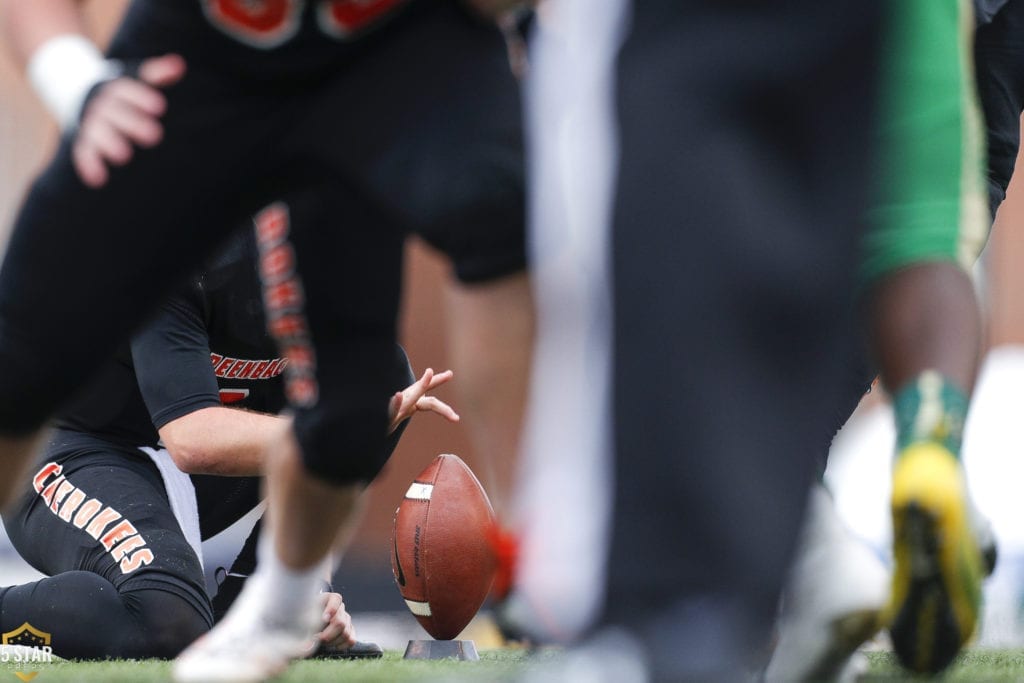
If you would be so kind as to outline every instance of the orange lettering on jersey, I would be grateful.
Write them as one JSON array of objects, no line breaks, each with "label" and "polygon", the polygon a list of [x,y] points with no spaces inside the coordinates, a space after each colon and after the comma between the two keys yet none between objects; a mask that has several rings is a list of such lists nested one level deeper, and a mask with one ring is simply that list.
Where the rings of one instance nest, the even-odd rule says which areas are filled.
[{"label": "orange lettering on jersey", "polygon": [[261,256],[260,265],[262,277],[266,283],[275,282],[292,274],[295,267],[295,255],[292,246],[286,242],[272,248]]},{"label": "orange lettering on jersey", "polygon": [[96,514],[103,506],[102,502],[95,498],[92,498],[81,506],[74,518],[73,525],[79,528],[83,528]]},{"label": "orange lettering on jersey", "polygon": [[[43,484],[47,477],[60,472],[60,466],[49,462],[34,477],[33,486],[54,514],[66,522],[71,522],[72,516],[74,526],[80,529],[84,527],[86,532],[101,543],[105,549],[120,566],[123,573],[128,573],[152,562],[154,558],[152,551],[145,547],[146,541],[131,522],[123,518],[121,514],[109,506],[104,508],[102,502],[94,497],[85,502],[87,494],[67,480],[63,473],[43,488]],[[118,520],[122,520],[105,533],[107,528]]]},{"label": "orange lettering on jersey", "polygon": [[255,220],[257,239],[261,246],[270,247],[284,240],[289,231],[288,207],[282,202],[275,202],[256,215]]},{"label": "orange lettering on jersey", "polygon": [[120,568],[123,574],[127,574],[136,570],[142,566],[151,564],[155,558],[153,552],[148,548],[144,548],[136,551],[132,555],[121,560],[120,564]]},{"label": "orange lettering on jersey", "polygon": [[54,462],[49,462],[40,469],[33,479],[33,487],[37,493],[41,493],[44,487],[44,483],[47,478],[52,475],[59,475],[62,470],[62,466]]},{"label": "orange lettering on jersey", "polygon": [[146,545],[146,541],[139,535],[132,535],[121,542],[111,551],[111,555],[115,561],[119,562],[123,558],[131,551]]},{"label": "orange lettering on jersey", "polygon": [[265,33],[278,30],[286,21],[295,3],[287,0],[264,0],[260,2],[247,2],[243,0],[208,0],[209,11],[215,16],[225,19],[235,26],[244,28],[257,33]]},{"label": "orange lettering on jersey", "polygon": [[309,377],[298,377],[288,381],[286,387],[286,393],[290,402],[296,405],[305,406],[309,406],[316,403],[318,396],[318,385],[316,381]]},{"label": "orange lettering on jersey", "polygon": [[133,524],[127,520],[123,520],[104,535],[100,541],[106,550],[110,550],[114,544],[123,539],[138,533]]},{"label": "orange lettering on jersey", "polygon": [[265,288],[264,292],[266,307],[271,310],[278,311],[289,309],[294,310],[302,307],[304,300],[303,294],[300,286],[297,280],[293,278]]},{"label": "orange lettering on jersey", "polygon": [[296,370],[306,372],[314,368],[315,364],[315,358],[313,350],[309,345],[291,345],[286,350],[286,355]]},{"label": "orange lettering on jersey", "polygon": [[219,354],[211,352],[211,363],[215,369],[222,360],[223,360],[223,356]]},{"label": "orange lettering on jersey", "polygon": [[98,540],[100,536],[108,525],[121,518],[121,514],[109,507],[107,507],[95,516],[86,529],[86,531],[94,538]]},{"label": "orange lettering on jersey", "polygon": [[50,504],[50,509],[56,513],[61,503],[76,487],[65,479],[58,488]]},{"label": "orange lettering on jersey", "polygon": [[86,499],[86,494],[76,487],[64,502],[57,515],[66,522],[70,522],[73,514],[78,507]]},{"label": "orange lettering on jersey", "polygon": [[65,481],[65,475],[61,475],[48,485],[46,487],[40,494],[47,505],[51,503],[55,491],[59,485]]},{"label": "orange lettering on jersey", "polygon": [[[278,245],[284,245],[290,250],[292,246],[287,244],[289,230],[287,209],[282,203],[276,203],[256,217],[257,239],[261,262],[261,276],[269,331],[279,344],[288,348],[287,358],[289,363],[285,389],[288,399],[295,405],[309,407],[318,401],[318,384],[316,380],[316,360],[303,309],[305,301],[303,287],[295,272],[294,251],[285,256],[276,254]],[[368,18],[374,12],[383,10],[393,4],[391,0],[358,0],[362,8],[349,7],[347,2],[320,5],[330,13],[342,12],[341,18],[350,10],[371,12],[355,18],[360,20]]]},{"label": "orange lettering on jersey", "polygon": [[255,47],[269,49],[287,42],[299,29],[304,0],[202,0],[202,6],[211,23],[242,42]]},{"label": "orange lettering on jersey", "polygon": [[404,0],[325,0],[318,8],[318,22],[322,30],[329,34],[339,38],[349,38],[388,14]]},{"label": "orange lettering on jersey", "polygon": [[305,335],[307,331],[305,320],[303,316],[294,314],[286,314],[269,321],[268,328],[272,336],[278,339],[296,337]]}]

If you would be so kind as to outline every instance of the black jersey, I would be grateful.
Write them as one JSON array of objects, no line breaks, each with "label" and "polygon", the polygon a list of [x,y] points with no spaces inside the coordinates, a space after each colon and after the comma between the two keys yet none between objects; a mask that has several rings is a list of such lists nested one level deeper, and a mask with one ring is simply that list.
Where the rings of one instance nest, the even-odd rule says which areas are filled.
[{"label": "black jersey", "polygon": [[255,269],[255,247],[251,231],[246,230],[199,275],[193,278],[185,289],[165,302],[156,317],[123,348],[89,387],[58,420],[57,427],[85,433],[126,446],[158,446],[158,429],[176,419],[207,406],[226,405],[277,414],[285,405],[282,375],[287,361],[278,356],[277,346],[266,330],[259,279]]}]

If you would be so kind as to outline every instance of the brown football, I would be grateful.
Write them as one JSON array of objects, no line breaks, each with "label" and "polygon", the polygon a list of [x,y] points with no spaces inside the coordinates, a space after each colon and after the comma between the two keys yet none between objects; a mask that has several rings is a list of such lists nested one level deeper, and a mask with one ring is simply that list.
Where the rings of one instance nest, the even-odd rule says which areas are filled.
[{"label": "brown football", "polygon": [[393,532],[392,568],[399,590],[411,611],[426,631],[437,640],[453,639],[462,631],[478,611],[490,590],[496,567],[496,559],[488,539],[495,522],[494,514],[485,491],[473,473],[459,457],[442,453],[416,477],[396,511]]}]

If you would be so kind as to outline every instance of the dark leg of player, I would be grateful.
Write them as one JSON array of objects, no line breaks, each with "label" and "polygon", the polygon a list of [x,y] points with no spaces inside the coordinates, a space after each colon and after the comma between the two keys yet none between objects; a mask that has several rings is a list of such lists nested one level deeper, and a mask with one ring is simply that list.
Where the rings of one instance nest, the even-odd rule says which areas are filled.
[{"label": "dark leg of player", "polygon": [[[368,185],[361,192],[385,209],[403,231],[414,232],[451,259],[457,282],[451,286],[446,309],[457,379],[454,384],[476,452],[488,463],[481,471],[485,486],[492,485],[489,469],[503,482],[515,459],[529,368],[533,315],[526,269],[521,108],[518,86],[509,68],[506,47],[500,32],[471,17],[454,3],[438,3],[401,37],[402,47],[366,55],[361,67],[339,79],[339,87],[325,90],[322,106],[311,107],[309,130],[336,130],[330,165],[350,166]],[[323,142],[315,139],[310,154],[322,154]],[[387,74],[390,89],[377,88],[381,74]],[[360,107],[351,107],[352,92],[359,93]],[[345,110],[344,121],[329,112]],[[413,53],[421,56],[412,64],[406,55]],[[501,493],[495,490],[498,509],[502,507]]]},{"label": "dark leg of player", "polygon": [[[874,355],[881,375],[887,386],[894,390],[903,387],[927,369],[941,368],[942,373],[962,392],[969,394],[973,388],[978,366],[980,350],[981,321],[974,287],[967,273],[958,264],[946,262],[924,264],[903,269],[888,276],[874,286],[868,297],[868,314]],[[935,300],[935,293],[941,293],[941,307]]]},{"label": "dark leg of player", "polygon": [[190,604],[173,593],[155,589],[119,592],[115,586],[100,575],[87,571],[70,571],[32,583],[0,589],[0,631],[14,632],[27,623],[51,636],[51,646],[55,655],[69,659],[143,658],[172,658],[211,627],[211,623]]},{"label": "dark leg of player", "polygon": [[743,23],[714,3],[634,3],[633,28],[619,61],[620,166],[613,232],[614,336],[615,501],[605,620],[631,629],[647,647],[656,680],[740,680],[744,666],[765,645],[801,520],[823,426],[841,406],[842,356],[850,344],[846,314],[851,309],[860,215],[866,195],[865,153],[877,16],[875,3],[801,3],[750,15]]},{"label": "dark leg of player", "polygon": [[[285,376],[286,393],[295,411],[294,428],[268,450],[267,481],[270,535],[275,539],[277,555],[289,569],[306,572],[319,565],[345,527],[353,525],[357,501],[365,485],[376,475],[390,453],[383,439],[387,433],[387,398],[408,376],[408,365],[395,367],[395,321],[400,285],[402,232],[375,205],[345,188],[322,186],[289,197],[287,213],[273,206],[255,217],[260,252],[265,258],[284,248],[294,254],[295,269],[276,280],[264,279],[268,325],[283,350],[293,357]],[[325,254],[359,254],[359,264],[352,260],[339,269],[318,267]],[[330,216],[343,215],[357,228],[335,231],[323,229]],[[301,298],[283,300],[275,294],[288,282],[300,283]],[[261,564],[272,554],[264,547],[260,559]]]},{"label": "dark leg of player", "polygon": [[[236,630],[246,621],[242,615],[262,614],[284,600],[285,639],[275,637],[273,670],[295,657],[307,617],[298,611],[311,603],[317,566],[336,540],[338,529],[351,524],[356,493],[383,466],[388,407],[372,397],[388,395],[400,294],[403,241],[408,232],[416,231],[451,255],[463,282],[491,279],[523,269],[522,165],[515,84],[509,74],[504,43],[496,29],[485,27],[453,3],[422,3],[423,15],[394,34],[394,44],[362,54],[359,68],[338,71],[337,82],[321,90],[322,105],[308,108],[308,125],[298,126],[297,145],[327,170],[322,176],[357,179],[350,186],[329,186],[318,196],[340,204],[337,211],[326,216],[332,223],[343,217],[343,225],[306,228],[297,220],[291,238],[274,229],[262,248],[292,252],[304,296],[275,305],[276,282],[267,283],[268,320],[280,343],[308,361],[290,362],[285,384],[295,413],[293,430],[268,465],[272,544],[261,543],[259,568],[224,621],[206,639],[180,656],[174,671],[179,680],[200,680],[223,648],[239,648]],[[330,147],[304,131],[332,131]],[[494,271],[489,250],[499,251],[504,270]]]},{"label": "dark leg of player", "polygon": [[[212,666],[228,681],[239,676],[223,662],[257,649],[263,654],[246,663],[244,673],[256,681],[281,670],[290,660],[309,653],[310,639],[321,618],[320,592],[335,543],[354,528],[362,491],[387,460],[388,398],[408,377],[407,363],[396,373],[395,330],[400,283],[402,233],[375,206],[342,187],[313,187],[259,213],[254,220],[262,259],[288,253],[291,266],[283,272],[264,270],[264,296],[269,328],[291,360],[285,378],[286,393],[294,411],[293,428],[268,445],[266,461],[268,504],[266,530],[258,550],[258,567],[227,614],[207,638],[187,650],[176,662],[174,674],[178,680],[210,680]],[[359,229],[328,230],[324,219],[342,215]],[[322,260],[356,254],[337,268],[326,268]]]},{"label": "dark leg of player", "polygon": [[893,389],[897,432],[897,456],[893,480],[893,510],[895,571],[892,604],[887,617],[895,649],[903,664],[916,671],[936,672],[946,667],[974,631],[978,617],[982,563],[972,517],[958,462],[971,389],[977,372],[980,348],[981,322],[973,286],[966,273],[955,262],[910,266],[878,282],[869,301],[872,335],[883,381]]},{"label": "dark leg of player", "polygon": [[275,532],[277,554],[287,566],[297,570],[308,570],[317,566],[325,555],[333,548],[338,537],[351,531],[349,520],[353,523],[358,500],[365,486],[361,483],[342,486],[331,484],[308,472],[302,461],[301,448],[289,432],[289,441],[276,444],[274,454],[268,461],[268,498],[273,510],[270,519],[271,528],[281,529]]},{"label": "dark leg of player", "polygon": [[[973,285],[967,273],[956,263],[940,262],[910,266],[885,276],[873,286],[867,297],[867,315],[873,349],[882,380],[894,395],[899,451],[916,441],[936,440],[955,456],[959,454],[970,395],[977,373],[981,348],[981,317]],[[928,383],[935,384],[933,397],[929,395]]]},{"label": "dark leg of player", "polygon": [[[290,568],[307,569],[316,565],[332,547],[343,548],[361,518],[362,494],[367,484],[395,449],[406,425],[406,421],[387,438],[382,458],[356,452],[334,454],[339,461],[348,460],[356,478],[354,482],[338,484],[312,472],[303,460],[302,449],[291,431],[269,449],[267,473],[268,506],[271,523],[280,525],[280,531],[276,533],[278,555]],[[391,367],[383,374],[400,380],[389,384],[393,390],[406,387],[414,380],[408,360],[399,346],[396,352],[387,350],[393,344],[383,343],[384,358],[389,358]],[[367,353],[351,357],[358,363],[368,361]],[[344,464],[335,464],[342,472],[347,468]],[[348,329],[343,323],[339,328]]]}]

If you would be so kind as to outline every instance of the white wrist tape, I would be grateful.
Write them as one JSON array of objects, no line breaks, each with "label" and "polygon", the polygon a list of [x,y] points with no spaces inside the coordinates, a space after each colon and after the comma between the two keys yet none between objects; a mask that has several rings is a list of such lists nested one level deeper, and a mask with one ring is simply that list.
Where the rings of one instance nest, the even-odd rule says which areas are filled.
[{"label": "white wrist tape", "polygon": [[45,41],[32,55],[28,63],[27,71],[28,79],[43,102],[65,131],[77,125],[84,101],[91,88],[100,82],[114,78],[120,73],[120,66],[117,62],[105,59],[97,47],[84,36],[76,34],[62,34]]}]

